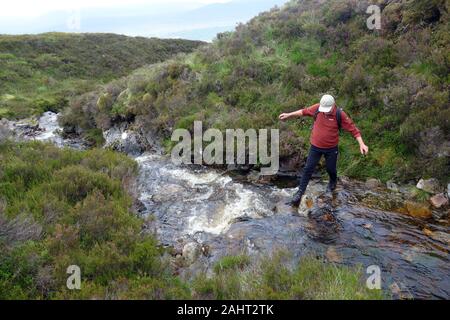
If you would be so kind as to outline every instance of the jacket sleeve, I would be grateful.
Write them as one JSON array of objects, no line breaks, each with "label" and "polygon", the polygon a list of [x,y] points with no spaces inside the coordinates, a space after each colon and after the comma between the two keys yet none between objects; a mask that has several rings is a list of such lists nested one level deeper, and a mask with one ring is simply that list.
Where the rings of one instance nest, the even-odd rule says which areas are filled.
[{"label": "jacket sleeve", "polygon": [[308,116],[313,117],[318,108],[319,108],[320,104],[316,104],[304,109],[302,109],[303,113],[303,116]]},{"label": "jacket sleeve", "polygon": [[358,129],[350,118],[346,113],[342,111],[342,114],[341,125],[344,130],[350,132],[355,139],[361,136],[360,130]]}]

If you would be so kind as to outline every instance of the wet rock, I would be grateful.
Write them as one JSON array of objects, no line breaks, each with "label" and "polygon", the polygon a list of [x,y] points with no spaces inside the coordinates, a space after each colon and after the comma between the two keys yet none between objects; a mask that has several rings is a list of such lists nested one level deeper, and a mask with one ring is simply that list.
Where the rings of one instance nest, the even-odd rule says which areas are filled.
[{"label": "wet rock", "polygon": [[399,186],[395,183],[392,181],[390,180],[386,182],[386,185],[387,189],[388,189],[394,192],[399,192]]},{"label": "wet rock", "polygon": [[141,214],[145,213],[146,209],[145,205],[142,201],[138,199],[134,199],[132,207],[133,212],[138,213],[136,214]]},{"label": "wet rock", "polygon": [[202,245],[201,249],[202,253],[205,257],[209,257],[211,254],[211,249],[209,245]]},{"label": "wet rock", "polygon": [[314,200],[313,200],[312,196],[308,195],[304,195],[298,209],[298,213],[303,216],[308,216],[312,209],[314,204]]},{"label": "wet rock", "polygon": [[446,232],[439,231],[435,231],[430,235],[433,239],[441,242],[447,244],[445,245],[450,245],[450,234],[449,234]]},{"label": "wet rock", "polygon": [[381,181],[379,179],[371,178],[365,182],[365,187],[368,189],[375,189],[380,187],[381,185]]},{"label": "wet rock", "polygon": [[411,201],[407,201],[406,204],[406,209],[408,214],[414,217],[418,218],[422,218],[426,219],[432,217],[432,212],[427,204],[418,203]]},{"label": "wet rock", "polygon": [[[400,286],[395,282],[389,286],[389,288],[395,300],[396,299],[406,300],[409,299],[413,299],[413,296],[409,293],[407,288],[400,288]],[[404,287],[404,285],[401,286]]]},{"label": "wet rock", "polygon": [[39,123],[37,118],[27,118],[29,119],[24,119],[17,121],[10,121],[6,119],[2,119],[1,126],[3,127],[2,132],[5,134],[9,134],[9,136],[14,136],[15,139],[22,140],[32,139],[42,131],[39,127]]},{"label": "wet rock", "polygon": [[346,186],[344,185],[349,185],[351,182],[350,178],[346,176],[341,176],[339,177],[339,181],[342,185]]},{"label": "wet rock", "polygon": [[182,254],[182,255],[188,265],[192,264],[195,262],[202,252],[200,244],[196,242],[189,242],[183,247]]},{"label": "wet rock", "polygon": [[329,262],[340,263],[342,262],[342,258],[340,254],[339,254],[334,246],[329,246],[326,252],[326,255],[327,259]]},{"label": "wet rock", "polygon": [[9,123],[8,120],[4,119],[1,119],[0,122],[0,142],[5,140],[11,137],[13,132],[11,130],[9,127]]},{"label": "wet rock", "polygon": [[362,227],[366,229],[371,230],[373,226],[371,223],[365,223],[367,224],[363,224]]},{"label": "wet rock", "polygon": [[105,141],[104,148],[110,148],[116,151],[122,152],[131,155],[138,155],[144,152],[147,148],[147,144],[146,140],[143,136],[136,132],[132,130],[127,129],[123,124],[122,126],[117,126],[103,132],[103,134]]},{"label": "wet rock", "polygon": [[432,179],[420,179],[416,186],[418,189],[434,194],[439,192],[440,190],[440,186],[438,180],[434,178],[430,178]]},{"label": "wet rock", "polygon": [[245,215],[243,216],[237,217],[232,219],[230,222],[230,224],[232,224],[242,222],[246,222],[251,220],[252,218],[247,215]]},{"label": "wet rock", "polygon": [[247,180],[250,182],[260,184],[267,184],[271,182],[273,177],[272,176],[262,175],[259,171],[253,170],[247,175]]},{"label": "wet rock", "polygon": [[160,202],[165,202],[174,199],[174,197],[178,196],[184,192],[184,188],[182,186],[174,184],[169,184],[165,185],[160,189],[158,193],[153,194],[152,199],[153,201]]},{"label": "wet rock", "polygon": [[430,203],[436,208],[440,208],[447,205],[449,201],[442,192],[441,194],[434,195],[434,196],[430,198]]}]

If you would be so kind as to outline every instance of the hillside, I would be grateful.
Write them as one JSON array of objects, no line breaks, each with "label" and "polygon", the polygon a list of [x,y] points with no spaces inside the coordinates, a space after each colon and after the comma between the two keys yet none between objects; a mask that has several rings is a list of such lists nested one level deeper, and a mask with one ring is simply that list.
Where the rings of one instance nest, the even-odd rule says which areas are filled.
[{"label": "hillside", "polygon": [[234,32],[219,34],[213,44],[199,49],[187,56],[140,69],[130,76],[111,83],[74,101],[61,120],[67,130],[99,128],[107,129],[119,121],[128,121],[145,130],[150,128],[158,133],[170,148],[171,129],[180,127],[192,129],[193,120],[204,120],[204,127],[231,128],[252,128],[275,127],[281,129],[281,160],[284,171],[292,171],[301,167],[306,156],[311,119],[303,119],[298,122],[279,123],[277,116],[282,112],[294,110],[317,103],[323,93],[336,95],[338,104],[348,112],[357,124],[371,150],[369,157],[361,157],[351,137],[347,133],[341,137],[340,173],[361,179],[375,177],[385,180],[409,181],[422,177],[437,177],[446,182],[449,178],[450,134],[449,80],[448,73],[450,65],[448,1],[378,1],[382,12],[383,29],[372,31],[366,25],[368,1],[310,1],[293,1],[281,8],[262,13],[247,24],[238,26]]},{"label": "hillside", "polygon": [[157,38],[130,37],[112,34],[81,34],[48,33],[37,35],[22,35],[18,36],[0,35],[0,117],[23,117],[32,114],[39,114],[47,110],[58,110],[66,106],[70,97],[95,89],[96,83],[105,83],[128,74],[133,70],[141,66],[165,60],[178,53],[189,52],[203,43],[196,41],[155,39]]}]

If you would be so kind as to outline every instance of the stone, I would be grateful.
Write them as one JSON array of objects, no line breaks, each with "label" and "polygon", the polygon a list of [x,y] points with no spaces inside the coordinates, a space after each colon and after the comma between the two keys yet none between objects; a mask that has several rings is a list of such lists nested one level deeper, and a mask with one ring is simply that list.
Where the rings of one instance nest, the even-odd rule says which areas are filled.
[{"label": "stone", "polygon": [[126,126],[123,125],[118,127],[113,127],[108,130],[104,131],[103,134],[105,141],[104,148],[110,148],[116,151],[122,152],[131,155],[139,155],[143,152],[148,149],[147,143],[144,137],[139,133],[131,130],[127,130]]},{"label": "stone", "polygon": [[387,189],[388,189],[394,192],[399,192],[399,188],[397,184],[390,180],[386,182],[386,185]]},{"label": "stone", "polygon": [[178,197],[183,194],[185,190],[181,185],[173,184],[168,184],[166,185],[165,185],[160,189],[152,195],[152,200],[156,202],[170,202],[177,197]]},{"label": "stone", "polygon": [[450,182],[447,186],[447,196],[450,200]]},{"label": "stone", "polygon": [[408,214],[414,217],[418,218],[422,218],[426,219],[432,217],[432,212],[429,207],[428,205],[411,201],[407,201],[406,204],[406,209]]},{"label": "stone", "polygon": [[195,262],[202,252],[200,244],[196,242],[188,242],[183,248],[182,252],[182,256],[183,256],[187,264],[191,265]]},{"label": "stone", "polygon": [[371,223],[367,223],[362,225],[364,228],[369,230],[372,229],[373,225]]},{"label": "stone", "polygon": [[434,233],[429,229],[425,228],[422,230],[424,234],[430,237],[434,235]]},{"label": "stone", "polygon": [[339,254],[334,246],[329,246],[326,253],[327,260],[330,262],[337,263],[341,263],[342,261],[342,256]]},{"label": "stone", "polygon": [[448,205],[449,200],[447,199],[443,193],[439,194],[437,194],[430,198],[430,203],[436,208],[440,208],[444,206]]},{"label": "stone", "polygon": [[438,180],[434,178],[430,178],[432,179],[420,179],[416,186],[416,188],[417,188],[426,192],[434,194],[439,193],[440,189],[440,186]]},{"label": "stone", "polygon": [[368,189],[375,189],[381,186],[381,183],[379,179],[371,178],[365,182],[365,187]]},{"label": "stone", "polygon": [[314,199],[309,195],[304,195],[302,198],[302,199],[297,211],[299,215],[307,217],[313,207],[314,203]]}]

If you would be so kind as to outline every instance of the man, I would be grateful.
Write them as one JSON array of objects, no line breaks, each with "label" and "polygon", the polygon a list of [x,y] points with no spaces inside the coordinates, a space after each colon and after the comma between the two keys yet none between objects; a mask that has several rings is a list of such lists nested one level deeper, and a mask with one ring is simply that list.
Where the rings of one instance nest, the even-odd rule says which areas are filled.
[{"label": "man", "polygon": [[335,99],[330,95],[324,95],[321,99],[320,104],[316,104],[308,108],[303,109],[290,113],[283,113],[278,118],[283,121],[291,118],[305,116],[315,117],[310,141],[311,145],[305,168],[299,184],[299,188],[292,200],[287,204],[298,207],[315,168],[323,155],[326,161],[326,169],[329,175],[330,179],[326,192],[331,192],[335,190],[337,182],[337,172],[336,168],[338,152],[339,130],[341,128],[351,133],[358,142],[360,147],[361,154],[366,155],[369,149],[365,144],[358,129],[347,115],[340,109],[336,108]]}]

